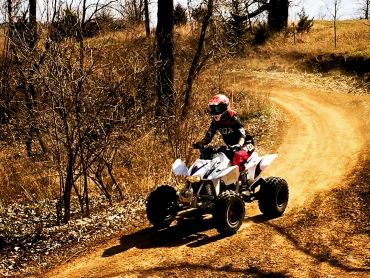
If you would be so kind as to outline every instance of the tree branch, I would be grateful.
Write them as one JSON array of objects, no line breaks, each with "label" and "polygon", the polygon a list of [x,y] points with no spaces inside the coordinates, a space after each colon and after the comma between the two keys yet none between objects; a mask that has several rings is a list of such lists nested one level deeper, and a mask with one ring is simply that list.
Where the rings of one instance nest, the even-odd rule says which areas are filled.
[{"label": "tree branch", "polygon": [[182,117],[186,117],[189,105],[190,105],[191,95],[193,82],[199,71],[203,65],[199,65],[199,63],[203,50],[206,35],[206,31],[212,16],[213,12],[213,0],[208,0],[207,8],[207,12],[203,19],[202,26],[198,43],[197,49],[192,62],[191,66],[189,70],[188,76],[184,92],[185,97],[184,104],[182,110]]}]

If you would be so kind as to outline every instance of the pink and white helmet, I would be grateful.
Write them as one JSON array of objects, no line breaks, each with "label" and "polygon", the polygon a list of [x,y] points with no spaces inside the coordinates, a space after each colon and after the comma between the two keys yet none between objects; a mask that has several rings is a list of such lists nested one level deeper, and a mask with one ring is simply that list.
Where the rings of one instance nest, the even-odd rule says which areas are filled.
[{"label": "pink and white helmet", "polygon": [[230,103],[229,98],[222,94],[218,94],[210,98],[209,103],[210,112],[215,121],[220,121],[222,116],[230,109]]}]

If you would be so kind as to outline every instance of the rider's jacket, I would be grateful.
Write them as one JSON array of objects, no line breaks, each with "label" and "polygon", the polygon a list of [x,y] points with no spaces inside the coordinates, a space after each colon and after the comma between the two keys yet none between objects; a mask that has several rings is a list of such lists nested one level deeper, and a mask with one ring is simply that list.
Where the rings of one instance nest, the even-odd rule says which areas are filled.
[{"label": "rider's jacket", "polygon": [[228,114],[219,121],[216,121],[213,119],[207,132],[205,136],[202,141],[205,145],[209,144],[218,130],[221,134],[223,139],[226,145],[234,145],[239,143],[240,138],[253,138],[248,134],[247,134],[242,124],[239,119],[236,115],[234,111],[228,111]]}]

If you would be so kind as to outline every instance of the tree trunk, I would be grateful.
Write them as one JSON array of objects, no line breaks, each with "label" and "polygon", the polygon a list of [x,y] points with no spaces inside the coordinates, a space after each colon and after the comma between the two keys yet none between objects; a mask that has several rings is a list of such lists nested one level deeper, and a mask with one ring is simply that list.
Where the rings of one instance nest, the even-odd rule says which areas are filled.
[{"label": "tree trunk", "polygon": [[71,194],[74,182],[73,171],[73,155],[69,155],[68,159],[66,172],[67,172],[64,188],[63,196],[64,214],[63,221],[66,225],[69,222],[70,218],[71,197]]},{"label": "tree trunk", "polygon": [[334,12],[333,19],[334,23],[333,21],[334,35],[334,45],[336,49],[337,46],[337,28],[336,23],[337,19],[338,7],[339,3],[338,0],[334,1]]},{"label": "tree trunk", "polygon": [[173,36],[173,27],[174,23],[173,18],[173,0],[158,0],[158,18],[156,34],[157,40],[157,66],[156,89],[158,99],[156,115],[161,116],[173,115],[174,93],[173,87],[174,73],[174,60],[173,51],[174,47]]},{"label": "tree trunk", "polygon": [[90,216],[89,196],[88,187],[88,179],[87,168],[84,161],[83,163],[82,161],[83,169],[84,186],[83,193],[83,197],[85,204],[86,208],[86,212],[85,216]]},{"label": "tree trunk", "polygon": [[[39,135],[39,130],[37,127],[34,110],[35,103],[36,97],[36,89],[34,86],[32,77],[33,77],[35,70],[34,65],[30,65],[29,74],[24,76],[25,84],[27,84],[24,89],[25,99],[24,99],[27,110],[29,117],[29,123],[30,127],[26,136],[25,141],[27,156],[32,156],[32,145],[33,139],[35,135]],[[37,32],[36,9],[36,0],[29,0],[29,29],[28,40],[29,54],[32,55],[32,52],[37,42]]]},{"label": "tree trunk", "polygon": [[268,24],[270,29],[277,32],[281,31],[285,28],[287,27],[288,21],[288,17],[289,1],[287,0],[270,0],[268,10]]},{"label": "tree trunk", "polygon": [[7,122],[10,116],[10,103],[9,80],[9,74],[11,59],[11,45],[10,41],[12,40],[13,29],[12,10],[12,0],[7,0],[7,9],[8,27],[6,30],[4,45],[2,56],[3,57],[2,61],[1,70],[1,94],[0,98],[3,103],[0,107],[0,123],[4,123]]},{"label": "tree trunk", "polygon": [[149,25],[150,20],[149,15],[148,0],[144,0],[144,8],[145,20],[145,24],[146,36],[149,37],[150,35],[150,23]]},{"label": "tree trunk", "polygon": [[11,23],[13,22],[12,7],[12,0],[7,0],[7,10],[8,22]]},{"label": "tree trunk", "polygon": [[37,32],[36,7],[36,0],[29,0],[29,14],[30,32],[30,40],[29,45],[31,50],[36,44],[37,40]]},{"label": "tree trunk", "polygon": [[114,176],[113,171],[113,167],[112,163],[105,161],[104,161],[107,168],[108,174],[109,172],[110,177],[118,192],[120,197],[121,202],[122,201],[124,197],[121,189],[119,185]]},{"label": "tree trunk", "polygon": [[337,32],[336,19],[334,19],[334,43],[335,49],[337,46]]}]

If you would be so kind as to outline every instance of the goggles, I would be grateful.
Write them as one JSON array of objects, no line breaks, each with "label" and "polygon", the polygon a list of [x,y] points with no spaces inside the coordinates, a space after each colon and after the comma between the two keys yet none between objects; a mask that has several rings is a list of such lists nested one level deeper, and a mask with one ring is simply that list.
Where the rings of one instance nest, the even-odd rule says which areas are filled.
[{"label": "goggles", "polygon": [[221,114],[227,110],[225,106],[217,105],[211,105],[209,106],[210,108],[210,113],[213,115],[217,115]]}]

